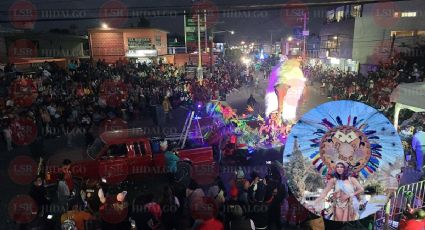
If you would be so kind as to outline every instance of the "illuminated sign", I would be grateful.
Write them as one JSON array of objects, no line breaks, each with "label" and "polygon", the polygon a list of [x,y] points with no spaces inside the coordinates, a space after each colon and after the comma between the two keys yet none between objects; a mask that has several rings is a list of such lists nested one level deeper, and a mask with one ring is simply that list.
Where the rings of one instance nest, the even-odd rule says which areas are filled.
[{"label": "illuminated sign", "polygon": [[128,38],[128,46],[129,50],[134,50],[147,49],[151,49],[152,47],[151,39],[149,38]]},{"label": "illuminated sign", "polygon": [[126,53],[126,57],[154,57],[158,56],[158,54],[157,50],[151,50],[153,49],[145,50],[147,49],[142,50],[144,49],[140,50],[130,50]]}]

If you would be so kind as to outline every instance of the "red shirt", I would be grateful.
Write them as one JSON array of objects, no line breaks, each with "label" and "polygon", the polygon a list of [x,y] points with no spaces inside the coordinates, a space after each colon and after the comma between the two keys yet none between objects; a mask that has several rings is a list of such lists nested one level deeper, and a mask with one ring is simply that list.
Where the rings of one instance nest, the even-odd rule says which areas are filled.
[{"label": "red shirt", "polygon": [[198,230],[224,230],[224,226],[220,221],[215,219],[216,218],[213,218],[203,222],[197,229]]},{"label": "red shirt", "polygon": [[72,174],[70,170],[65,171],[63,168],[62,171],[64,174],[64,178],[66,183],[68,187],[70,192],[72,192],[73,188],[73,183]]},{"label": "red shirt", "polygon": [[401,220],[399,229],[402,230],[425,230],[425,221],[423,220],[419,220],[412,219],[408,220]]}]

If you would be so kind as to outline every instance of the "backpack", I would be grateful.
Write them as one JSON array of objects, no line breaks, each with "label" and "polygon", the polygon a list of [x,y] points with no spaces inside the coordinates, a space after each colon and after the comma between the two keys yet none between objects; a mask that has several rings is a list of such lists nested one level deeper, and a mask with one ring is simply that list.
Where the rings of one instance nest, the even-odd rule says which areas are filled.
[{"label": "backpack", "polygon": [[67,219],[67,221],[66,219],[62,225],[61,224],[61,229],[64,230],[77,230],[76,224],[74,220],[72,219]]}]

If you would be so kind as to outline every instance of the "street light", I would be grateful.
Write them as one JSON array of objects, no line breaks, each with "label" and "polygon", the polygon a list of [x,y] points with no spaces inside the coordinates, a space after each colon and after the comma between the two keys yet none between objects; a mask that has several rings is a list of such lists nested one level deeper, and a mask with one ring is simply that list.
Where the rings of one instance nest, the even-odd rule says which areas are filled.
[{"label": "street light", "polygon": [[291,36],[287,38],[287,41],[292,41],[293,40],[292,36]]},{"label": "street light", "polygon": [[339,38],[336,36],[334,36],[333,39],[336,40]]},{"label": "street light", "polygon": [[102,28],[107,29],[109,28],[108,24],[104,23],[102,23]]}]

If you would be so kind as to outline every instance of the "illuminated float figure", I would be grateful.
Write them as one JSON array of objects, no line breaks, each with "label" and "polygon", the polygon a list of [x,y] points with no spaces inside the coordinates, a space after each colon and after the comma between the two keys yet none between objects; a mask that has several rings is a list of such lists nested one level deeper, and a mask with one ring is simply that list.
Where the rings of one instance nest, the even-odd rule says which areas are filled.
[{"label": "illuminated float figure", "polygon": [[273,69],[270,75],[270,79],[269,84],[266,90],[265,102],[266,108],[265,115],[270,119],[276,119],[278,124],[282,124],[282,121],[291,124],[295,123],[297,107],[303,92],[306,80],[300,66],[301,62],[301,58],[293,58],[285,61]]}]

